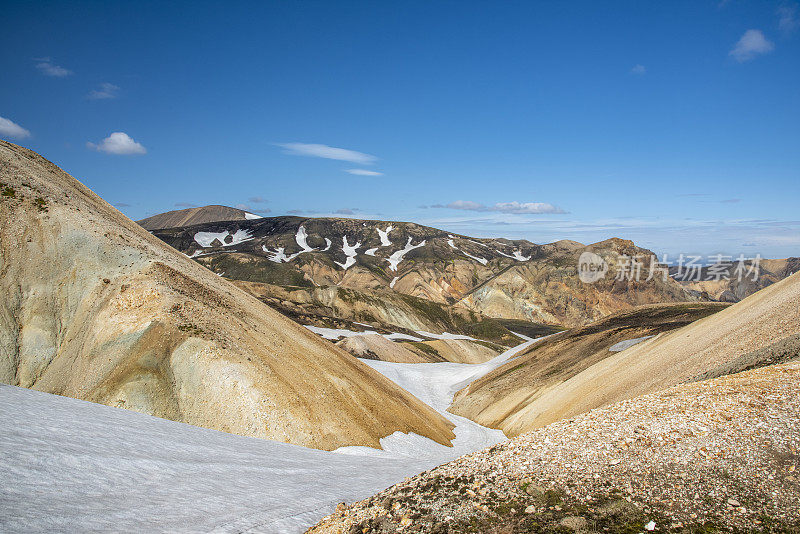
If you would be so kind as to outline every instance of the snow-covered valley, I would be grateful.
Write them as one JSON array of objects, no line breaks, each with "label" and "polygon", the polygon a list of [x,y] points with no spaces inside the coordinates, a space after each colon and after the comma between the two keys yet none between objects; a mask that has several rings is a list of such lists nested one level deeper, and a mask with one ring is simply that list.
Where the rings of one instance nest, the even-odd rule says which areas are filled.
[{"label": "snow-covered valley", "polygon": [[136,532],[149,531],[192,532],[300,532],[334,509],[336,503],[364,498],[402,479],[504,439],[503,433],[446,412],[455,392],[513,357],[534,342],[528,340],[484,364],[400,364],[377,361],[364,361],[443,414],[456,425],[453,447],[445,447],[421,436],[396,433],[380,440],[384,450],[350,446],[329,452],[209,430],[128,411],[11,386],[0,385],[0,413],[5,431],[0,435],[0,509],[0,531],[51,532],[96,531]]}]

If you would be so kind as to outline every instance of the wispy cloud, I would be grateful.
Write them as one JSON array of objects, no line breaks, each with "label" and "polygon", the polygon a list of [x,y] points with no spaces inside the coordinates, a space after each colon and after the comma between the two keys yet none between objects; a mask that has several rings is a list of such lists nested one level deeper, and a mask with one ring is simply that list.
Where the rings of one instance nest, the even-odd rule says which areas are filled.
[{"label": "wispy cloud", "polygon": [[742,199],[738,198],[732,198],[730,199],[725,199],[720,201],[721,203],[730,204],[737,203],[741,202]]},{"label": "wispy cloud", "polygon": [[118,202],[113,204],[117,207],[124,208],[131,207],[131,204],[123,202]]},{"label": "wispy cloud", "polygon": [[134,140],[127,134],[123,132],[114,132],[104,139],[98,144],[87,142],[87,147],[91,149],[110,154],[121,155],[141,155],[147,152],[144,146]]},{"label": "wispy cloud", "polygon": [[585,243],[593,243],[612,237],[631,239],[638,245],[648,248],[659,254],[667,252],[674,258],[679,253],[697,253],[708,254],[718,252],[738,253],[743,242],[757,247],[757,251],[764,257],[778,257],[797,256],[800,249],[800,221],[743,219],[709,220],[685,218],[666,219],[662,217],[623,217],[588,220],[538,218],[521,215],[491,213],[478,217],[462,216],[422,219],[421,224],[476,237],[503,237],[511,239],[526,239],[538,243],[546,243],[563,239],[569,239]]},{"label": "wispy cloud", "polygon": [[768,53],[774,49],[774,44],[766,39],[764,35],[760,30],[754,29],[750,29],[745,32],[733,48],[729,53],[736,61],[743,62],[751,60],[760,55]]},{"label": "wispy cloud", "polygon": [[283,148],[285,154],[324,158],[362,164],[371,164],[377,161],[377,157],[357,151],[341,148],[337,148],[322,144],[294,143],[279,143],[276,145]]},{"label": "wispy cloud", "polygon": [[261,196],[254,196],[248,198],[248,202],[259,204],[262,203],[266,203],[267,201],[268,200]]},{"label": "wispy cloud", "polygon": [[30,131],[24,128],[11,120],[0,116],[0,135],[10,138],[19,139],[30,137],[31,135]]},{"label": "wispy cloud", "polygon": [[176,202],[174,205],[175,207],[188,208],[196,207],[197,206],[195,203],[185,202]]},{"label": "wispy cloud", "polygon": [[238,209],[252,213],[257,214],[265,214],[270,213],[271,210],[267,208],[254,208],[247,204],[237,204],[235,207]]},{"label": "wispy cloud", "polygon": [[345,172],[355,175],[366,176],[381,176],[384,174],[381,172],[364,169],[347,169]]},{"label": "wispy cloud", "polygon": [[560,208],[548,203],[536,202],[520,202],[516,201],[506,202],[502,202],[489,206],[474,201],[462,200],[458,200],[445,205],[439,204],[429,206],[432,208],[445,208],[459,210],[482,212],[495,212],[513,214],[562,214],[566,212]]},{"label": "wispy cloud", "polygon": [[631,68],[631,73],[639,75],[644,75],[646,72],[646,67],[640,64],[638,64]]},{"label": "wispy cloud", "polygon": [[46,57],[42,58],[35,58],[34,61],[37,61],[36,68],[44,75],[54,77],[65,77],[71,75],[72,71],[52,63],[50,57]]},{"label": "wispy cloud", "polygon": [[87,96],[88,99],[97,100],[108,99],[112,99],[117,98],[119,93],[120,87],[110,83],[105,82],[101,84],[98,88],[91,91]]},{"label": "wispy cloud", "polygon": [[800,19],[798,16],[798,4],[794,3],[780,6],[777,11],[779,18],[779,29],[786,33],[790,33],[800,27]]}]

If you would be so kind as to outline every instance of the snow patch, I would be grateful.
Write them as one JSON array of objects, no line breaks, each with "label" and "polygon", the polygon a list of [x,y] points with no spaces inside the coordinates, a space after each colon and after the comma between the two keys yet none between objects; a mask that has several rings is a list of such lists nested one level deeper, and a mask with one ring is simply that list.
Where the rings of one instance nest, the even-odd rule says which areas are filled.
[{"label": "snow patch", "polygon": [[[309,330],[317,334],[326,339],[333,340],[337,340],[343,337],[347,338],[351,337],[371,335],[376,334],[381,335],[387,339],[394,341],[401,341],[405,340],[418,342],[425,341],[421,338],[402,333],[379,334],[373,330],[368,330],[361,332],[354,331],[346,329],[339,329],[320,327],[309,325],[303,325]],[[364,326],[368,326],[361,323],[355,323]]]},{"label": "snow patch", "polygon": [[328,238],[324,238],[326,243],[326,246],[320,251],[328,251],[331,247],[332,243],[330,239]]},{"label": "snow patch", "polygon": [[374,256],[375,256],[375,252],[377,251],[379,247],[374,247],[376,248],[372,248],[365,251],[365,255]]},{"label": "snow patch", "polygon": [[483,258],[474,256],[458,248],[454,243],[452,238],[448,240],[448,245],[452,248],[460,252],[466,256],[472,259],[477,261],[483,265],[486,265],[488,262],[488,260]]},{"label": "snow patch", "polygon": [[334,262],[345,270],[346,270],[350,267],[356,263],[357,250],[361,245],[360,241],[353,245],[352,246],[348,244],[347,236],[343,236],[343,246],[342,250],[346,256],[346,259],[344,263]]},{"label": "snow patch", "polygon": [[499,250],[496,250],[497,253],[503,256],[520,261],[528,261],[533,256],[524,257],[519,249],[515,249],[512,255],[503,252]]},{"label": "snow patch", "polygon": [[393,289],[396,283],[399,279],[399,277],[394,277],[392,281],[390,282],[389,287]]},{"label": "snow patch", "polygon": [[391,246],[392,244],[387,235],[393,230],[393,226],[389,225],[385,230],[381,230],[380,228],[376,228],[378,233],[381,241],[381,246]]},{"label": "snow patch", "polygon": [[304,226],[301,225],[298,229],[296,234],[295,239],[297,243],[301,248],[303,252],[310,252],[316,250],[308,246],[307,241],[308,236]]},{"label": "snow patch", "polygon": [[285,247],[278,247],[273,251],[262,244],[262,250],[269,255],[268,260],[278,263],[291,261],[301,254],[314,251],[315,249],[308,246],[307,241],[307,234],[304,226],[300,226],[297,231],[295,237],[296,242],[301,249],[299,252],[287,256],[284,251]]},{"label": "snow patch", "polygon": [[508,350],[489,361],[481,364],[462,364],[449,362],[410,364],[361,359],[365,363],[391,380],[431,407],[455,424],[454,432],[456,436],[449,448],[417,434],[396,432],[380,440],[382,451],[364,447],[346,447],[338,449],[334,452],[375,457],[391,458],[396,457],[419,458],[443,463],[449,460],[506,440],[502,431],[486,428],[466,418],[447,412],[456,392],[500,366],[536,341],[524,336],[520,336],[525,342]]},{"label": "snow patch", "polygon": [[[61,396],[0,384],[0,421],[4,422],[0,450],[0,478],[3,482],[0,532],[108,532],[127,533],[156,532],[232,532],[301,533],[335,509],[337,503],[358,501],[413,475],[434,467],[437,462],[406,457],[355,457],[268,440],[244,437]],[[111,487],[125,487],[124,496],[107,489]]]},{"label": "snow patch", "polygon": [[622,341],[611,346],[608,350],[611,352],[620,352],[655,336],[651,335]]},{"label": "snow patch", "polygon": [[488,261],[488,260],[484,258],[471,255],[465,251],[461,250],[462,254],[463,254],[472,259],[477,261],[483,265],[487,265]]},{"label": "snow patch", "polygon": [[424,240],[420,243],[416,245],[412,245],[412,239],[409,235],[407,243],[404,249],[399,250],[393,253],[387,260],[390,264],[390,269],[393,271],[397,271],[397,266],[403,259],[406,254],[412,250],[423,246],[426,244],[426,240]]},{"label": "snow patch", "polygon": [[[231,234],[229,231],[215,232],[197,232],[194,237],[194,240],[201,246],[205,248],[211,247],[211,245],[215,240],[219,240],[222,244],[223,247],[233,246],[246,241],[253,239],[253,237],[249,230],[243,229],[237,229],[235,233]],[[225,240],[230,236],[232,241],[228,243]]]},{"label": "snow patch", "polygon": [[263,217],[258,215],[247,212],[244,213],[245,219],[250,220],[262,219]]},{"label": "snow patch", "polygon": [[429,332],[423,331],[417,331],[415,332],[421,335],[432,339],[445,340],[470,340],[475,341],[475,338],[469,336],[456,334],[452,334],[445,332],[441,334],[437,334]]}]

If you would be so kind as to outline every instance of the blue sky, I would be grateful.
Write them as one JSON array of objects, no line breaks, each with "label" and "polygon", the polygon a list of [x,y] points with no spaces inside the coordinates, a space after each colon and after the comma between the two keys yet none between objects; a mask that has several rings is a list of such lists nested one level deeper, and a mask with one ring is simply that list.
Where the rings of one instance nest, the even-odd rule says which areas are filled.
[{"label": "blue sky", "polygon": [[796,2],[728,0],[682,2],[401,2],[146,3],[18,2],[6,5],[0,28],[0,136],[36,150],[65,169],[133,219],[189,205],[227,204],[273,215],[296,213],[414,221],[471,235],[522,238],[541,243],[566,238],[589,243],[617,235],[661,253],[728,253],[782,257],[800,255],[800,12]]}]

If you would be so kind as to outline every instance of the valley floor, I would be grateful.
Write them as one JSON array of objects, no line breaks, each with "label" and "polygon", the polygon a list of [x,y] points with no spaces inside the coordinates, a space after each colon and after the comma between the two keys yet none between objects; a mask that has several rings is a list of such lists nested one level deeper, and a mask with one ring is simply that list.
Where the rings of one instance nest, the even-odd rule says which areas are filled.
[{"label": "valley floor", "polygon": [[451,419],[456,425],[454,447],[444,447],[422,437],[397,433],[382,440],[384,451],[362,447],[347,447],[334,453],[214,431],[110,407],[0,384],[0,483],[0,532],[148,531],[195,532],[298,532],[315,523],[341,502],[362,499],[397,482],[462,455],[503,441],[503,434],[445,412],[455,391],[514,356],[534,341],[530,340],[483,364],[397,364],[373,361],[366,362]]}]

